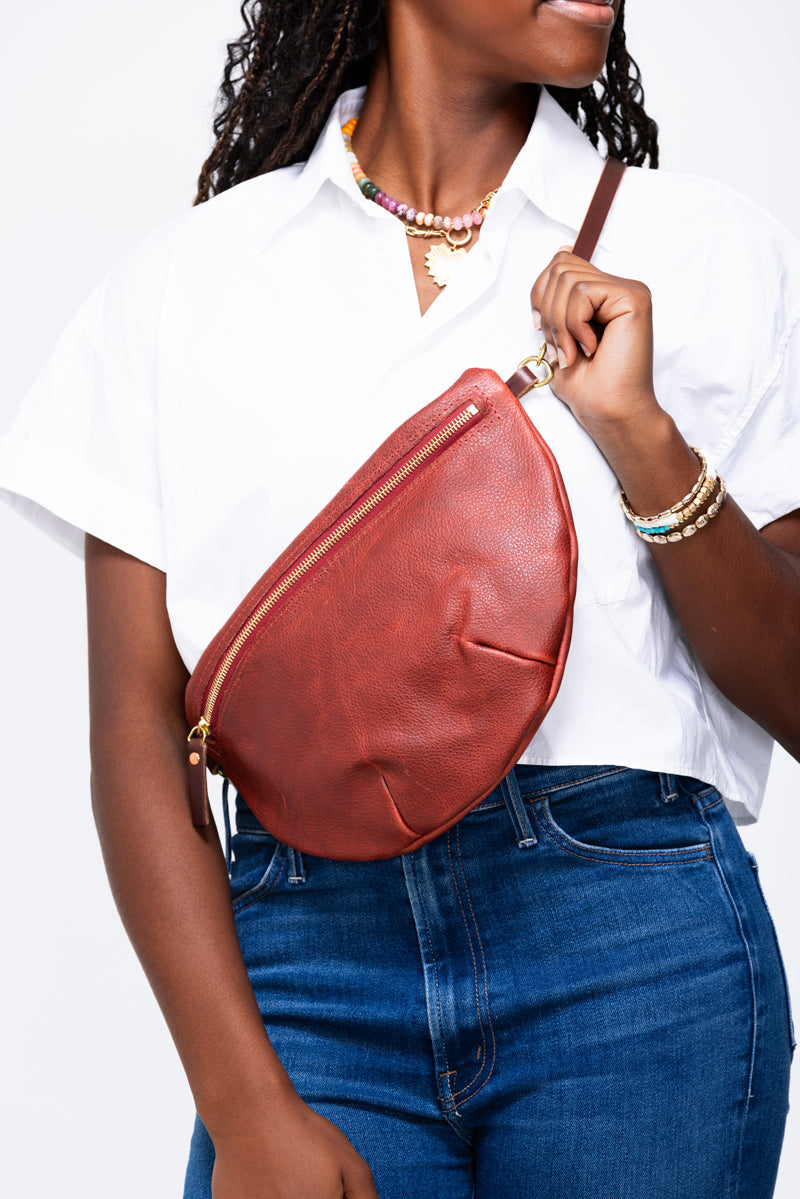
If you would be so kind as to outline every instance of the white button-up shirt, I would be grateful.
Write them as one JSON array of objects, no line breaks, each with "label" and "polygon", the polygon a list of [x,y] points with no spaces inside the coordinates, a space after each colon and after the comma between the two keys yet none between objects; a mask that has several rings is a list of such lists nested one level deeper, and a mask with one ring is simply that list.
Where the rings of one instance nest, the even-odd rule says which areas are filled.
[{"label": "white button-up shirt", "polygon": [[[541,343],[531,321],[529,288],[559,246],[573,242],[601,171],[602,157],[544,89],[530,133],[499,191],[478,241],[453,280],[421,318],[404,231],[397,218],[363,198],[351,175],[339,127],[361,108],[361,90],[341,97],[309,161],[242,183],[159,231],[109,274],[66,329],[0,446],[0,483],[5,498],[80,552],[83,529],[166,571],[169,615],[179,649],[188,668],[265,569],[393,429],[450,385],[469,366],[491,367],[504,378]],[[593,260],[601,270],[647,282],[654,297],[656,394],[691,444],[702,447],[747,515],[760,527],[800,505],[800,246],[763,211],[723,186],[685,175],[631,168],[627,170]],[[761,802],[771,751],[771,739],[722,696],[698,664],[672,613],[649,555],[620,512],[618,484],[600,452],[558,399],[546,387],[525,396],[526,409],[560,461],[579,540],[579,569],[573,640],[560,693],[520,761],[547,764],[614,764],[695,776],[719,787],[736,818],[753,819]]]}]

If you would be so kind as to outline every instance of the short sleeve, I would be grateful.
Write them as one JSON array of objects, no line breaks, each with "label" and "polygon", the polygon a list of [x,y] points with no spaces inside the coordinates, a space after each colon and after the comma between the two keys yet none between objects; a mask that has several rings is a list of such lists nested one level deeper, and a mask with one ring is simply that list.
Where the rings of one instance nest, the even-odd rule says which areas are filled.
[{"label": "short sleeve", "polygon": [[158,326],[169,265],[169,251],[163,243],[142,247],[104,279],[64,330],[0,443],[0,496],[19,512],[74,552],[82,554],[85,531],[160,569],[165,569],[166,552],[159,477],[157,382]]},{"label": "short sleeve", "polygon": [[[789,321],[781,340],[774,364],[765,388],[730,446],[717,465],[731,494],[757,528],[761,528],[780,517],[800,508],[800,311]],[[800,278],[796,282],[800,289]]]}]

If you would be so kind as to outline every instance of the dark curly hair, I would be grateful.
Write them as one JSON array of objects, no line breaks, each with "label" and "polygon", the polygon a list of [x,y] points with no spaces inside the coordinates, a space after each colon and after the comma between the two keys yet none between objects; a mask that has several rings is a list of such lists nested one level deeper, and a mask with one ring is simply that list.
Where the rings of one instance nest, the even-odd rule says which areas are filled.
[{"label": "dark curly hair", "polygon": [[[255,175],[307,159],[340,91],[367,83],[381,32],[384,0],[244,0],[240,9],[246,32],[229,46],[213,128],[217,140],[199,175],[195,205]],[[601,137],[609,152],[631,165],[658,165],[657,124],[645,113],[639,68],[627,52],[624,28],[624,4],[622,0],[612,33],[604,72],[595,84],[581,89],[547,88],[561,106],[586,133],[597,148]]]}]

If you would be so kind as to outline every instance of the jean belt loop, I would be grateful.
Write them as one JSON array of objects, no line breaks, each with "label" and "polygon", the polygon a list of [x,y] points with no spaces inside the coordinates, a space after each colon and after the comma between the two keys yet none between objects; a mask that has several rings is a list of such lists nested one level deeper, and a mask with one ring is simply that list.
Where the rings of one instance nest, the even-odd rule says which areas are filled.
[{"label": "jean belt loop", "polygon": [[226,776],[223,781],[222,796],[222,801],[225,837],[225,859],[228,872],[230,875],[232,860],[232,854],[231,847],[232,843],[231,832],[231,826],[229,802],[229,793],[230,781]]},{"label": "jean belt loop", "polygon": [[659,782],[661,798],[663,803],[668,804],[673,803],[678,797],[678,784],[675,776],[668,773],[659,773]]},{"label": "jean belt loop", "polygon": [[299,851],[287,846],[287,876],[289,884],[301,884],[306,882],[306,877],[302,855]]},{"label": "jean belt loop", "polygon": [[500,787],[515,833],[518,848],[525,849],[534,847],[537,843],[537,839],[533,830],[527,809],[521,795],[517,778],[513,768],[501,782]]}]

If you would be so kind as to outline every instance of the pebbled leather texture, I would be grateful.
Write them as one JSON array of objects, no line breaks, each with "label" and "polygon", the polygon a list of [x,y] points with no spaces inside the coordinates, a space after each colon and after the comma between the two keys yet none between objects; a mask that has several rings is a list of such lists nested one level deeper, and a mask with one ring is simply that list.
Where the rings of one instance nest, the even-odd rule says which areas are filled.
[{"label": "pebbled leather texture", "polygon": [[577,542],[566,493],[555,459],[522,407],[494,371],[468,369],[451,388],[399,427],[270,567],[203,653],[187,687],[187,718],[196,725],[214,672],[250,612],[290,564],[422,437],[462,404],[475,402],[483,416],[342,543],[249,638],[228,675],[215,705],[206,747],[210,762],[218,763],[271,834],[300,851],[333,858],[368,861],[409,851],[443,832],[485,797],[517,760],[556,696],[568,650],[577,572]]}]

